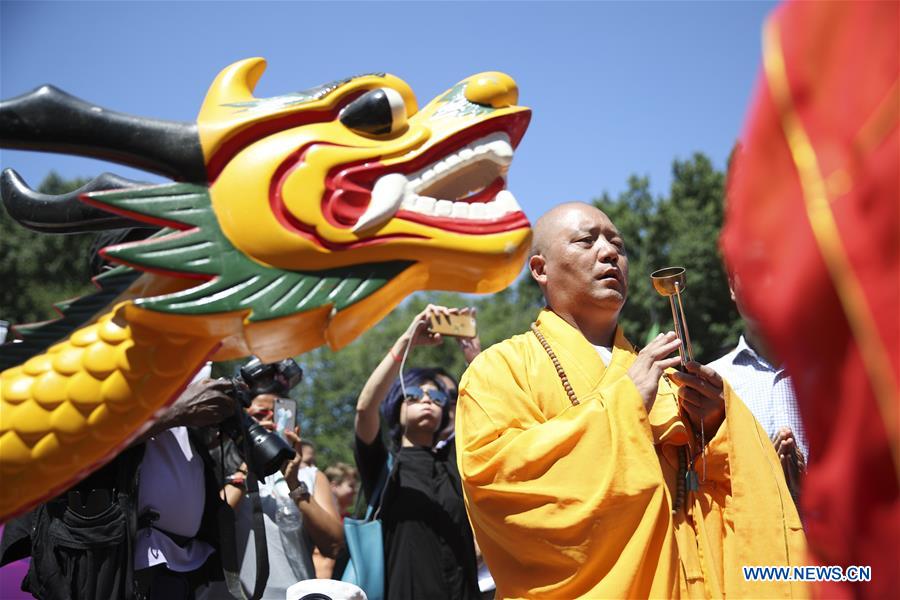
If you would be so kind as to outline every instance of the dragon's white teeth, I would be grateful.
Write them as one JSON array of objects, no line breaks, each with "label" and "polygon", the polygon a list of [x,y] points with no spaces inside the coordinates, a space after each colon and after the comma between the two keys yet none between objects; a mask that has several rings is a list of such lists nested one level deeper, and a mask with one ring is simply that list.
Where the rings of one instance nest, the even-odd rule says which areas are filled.
[{"label": "dragon's white teeth", "polygon": [[510,212],[520,210],[520,208],[513,194],[507,190],[501,190],[496,196],[494,200],[501,209],[505,212]]},{"label": "dragon's white teeth", "polygon": [[489,160],[500,166],[502,172],[510,165],[514,152],[507,134],[500,132],[496,132],[469,144],[453,154],[409,176],[410,180],[410,187],[414,192],[433,180],[440,180],[468,164],[477,161]]},{"label": "dragon's white teeth", "polygon": [[487,150],[489,154],[493,154],[499,161],[505,164],[510,162],[513,156],[513,149],[509,142],[502,140],[498,140],[487,145]]},{"label": "dragon's white teeth", "polygon": [[513,195],[507,190],[501,190],[490,203],[472,203],[442,199],[419,195],[416,191],[436,180],[443,179],[471,162],[489,160],[499,165],[499,175],[503,178],[514,153],[507,134],[496,132],[469,144],[455,153],[427,167],[421,171],[408,176],[398,173],[390,173],[379,178],[373,187],[370,203],[352,230],[357,233],[380,226],[393,217],[399,209],[435,217],[448,217],[460,220],[495,220],[508,213],[522,211]]},{"label": "dragon's white teeth", "polygon": [[373,188],[369,205],[352,230],[356,233],[380,225],[394,216],[401,205],[409,182],[405,176],[399,173],[393,173],[383,176],[378,179]]},{"label": "dragon's white teeth", "polygon": [[419,196],[415,204],[415,211],[425,214],[434,214],[434,208],[436,203],[436,199],[431,197],[425,196]]},{"label": "dragon's white teeth", "polygon": [[512,212],[518,212],[522,210],[512,193],[508,190],[502,190],[495,198],[494,202],[498,204],[501,214],[511,213]]},{"label": "dragon's white teeth", "polygon": [[453,206],[453,202],[446,200],[438,200],[435,205],[434,211],[434,215],[440,217],[447,217],[451,215]]},{"label": "dragon's white teeth", "polygon": [[425,196],[419,196],[407,191],[407,196],[403,203],[404,210],[434,217],[452,218],[459,220],[495,220],[506,214],[522,211],[511,192],[504,190],[497,195],[493,201],[485,203],[471,203],[460,201],[438,200],[434,198]]}]

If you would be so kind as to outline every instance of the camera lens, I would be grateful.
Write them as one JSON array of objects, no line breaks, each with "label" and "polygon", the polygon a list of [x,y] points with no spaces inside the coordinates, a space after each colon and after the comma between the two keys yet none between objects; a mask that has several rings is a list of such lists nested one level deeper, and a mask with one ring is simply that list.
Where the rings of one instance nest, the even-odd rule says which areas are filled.
[{"label": "camera lens", "polygon": [[268,431],[245,412],[242,419],[248,438],[250,451],[249,462],[255,473],[259,476],[267,476],[277,471],[287,461],[295,457],[296,453],[282,438]]}]

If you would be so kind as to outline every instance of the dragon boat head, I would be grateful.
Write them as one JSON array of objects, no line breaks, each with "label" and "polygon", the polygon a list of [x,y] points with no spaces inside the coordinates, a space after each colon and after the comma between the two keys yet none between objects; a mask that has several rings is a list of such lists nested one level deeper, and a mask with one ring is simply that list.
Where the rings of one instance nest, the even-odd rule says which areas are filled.
[{"label": "dragon boat head", "polygon": [[[262,58],[239,61],[223,70],[211,86],[195,123],[175,123],[138,118],[99,109],[48,86],[2,104],[2,145],[96,156],[162,173],[178,182],[164,185],[136,184],[105,175],[67,199],[40,198],[9,169],[3,174],[3,196],[9,212],[21,222],[42,228],[34,206],[69,203],[68,222],[154,225],[162,228],[146,240],[105,247],[105,257],[145,274],[128,289],[130,319],[177,331],[194,332],[199,328],[224,340],[216,359],[258,354],[266,361],[297,354],[324,343],[338,349],[372,326],[413,291],[434,290],[486,293],[506,288],[520,272],[530,240],[530,224],[505,184],[513,154],[528,125],[531,111],[519,105],[516,81],[501,72],[485,72],[464,79],[420,108],[410,86],[391,74],[370,74],[341,80],[301,92],[269,98],[254,98],[253,91],[266,66]],[[85,119],[102,119],[79,134],[70,132],[71,113],[89,113]],[[51,129],[55,118],[60,132],[50,140],[36,132]],[[122,142],[122,129],[143,131]]]}]

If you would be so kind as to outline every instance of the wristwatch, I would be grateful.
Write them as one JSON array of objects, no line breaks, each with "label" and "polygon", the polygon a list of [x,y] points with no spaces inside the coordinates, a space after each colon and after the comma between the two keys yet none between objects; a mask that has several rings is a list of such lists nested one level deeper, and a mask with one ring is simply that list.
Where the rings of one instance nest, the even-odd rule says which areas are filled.
[{"label": "wristwatch", "polygon": [[301,500],[306,501],[310,500],[310,494],[307,485],[302,481],[300,481],[298,487],[292,490],[289,495],[292,500],[297,501]]}]

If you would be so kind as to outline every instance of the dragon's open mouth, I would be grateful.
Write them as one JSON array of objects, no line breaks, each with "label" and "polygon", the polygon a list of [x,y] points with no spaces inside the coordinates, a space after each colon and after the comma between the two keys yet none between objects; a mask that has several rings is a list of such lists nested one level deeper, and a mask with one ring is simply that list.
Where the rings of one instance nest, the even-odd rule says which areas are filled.
[{"label": "dragon's open mouth", "polygon": [[474,234],[495,233],[528,226],[528,221],[511,192],[505,189],[507,172],[513,159],[514,151],[527,125],[529,113],[482,122],[445,139],[409,161],[401,164],[367,163],[343,169],[331,179],[332,196],[324,203],[334,220],[359,232],[373,229],[394,217],[459,233]]},{"label": "dragon's open mouth", "polygon": [[[475,220],[494,220],[506,213],[520,210],[511,193],[504,191],[506,175],[513,156],[513,151],[508,135],[499,131],[479,139],[437,162],[408,176],[397,173],[384,176],[377,181],[373,190],[370,209],[399,204],[401,209],[428,216]],[[389,179],[388,185],[384,185],[385,179]]]}]

